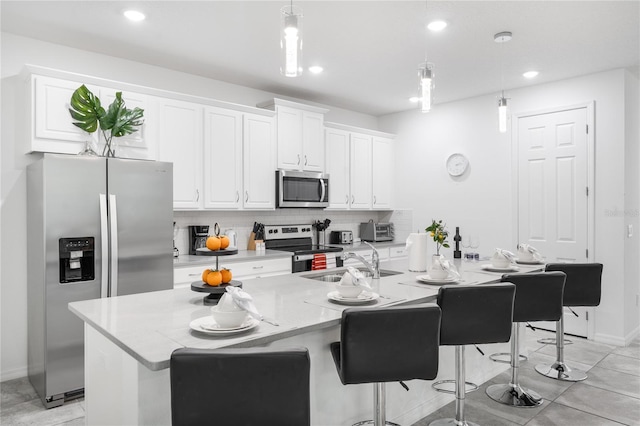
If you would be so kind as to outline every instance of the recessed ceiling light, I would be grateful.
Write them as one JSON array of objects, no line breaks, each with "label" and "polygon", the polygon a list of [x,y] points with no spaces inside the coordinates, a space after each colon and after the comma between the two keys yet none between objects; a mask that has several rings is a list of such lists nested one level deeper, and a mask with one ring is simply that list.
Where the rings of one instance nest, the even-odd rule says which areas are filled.
[{"label": "recessed ceiling light", "polygon": [[319,66],[315,65],[317,66],[311,66],[308,68],[310,72],[314,74],[318,74],[323,72],[323,67]]},{"label": "recessed ceiling light", "polygon": [[445,21],[437,20],[439,21],[434,21],[428,24],[427,27],[429,30],[437,32],[442,30],[447,27],[447,23]]},{"label": "recessed ceiling light", "polygon": [[132,21],[136,22],[141,21],[145,19],[145,15],[142,13],[138,11],[134,10],[128,10],[123,13],[126,18]]},{"label": "recessed ceiling light", "polygon": [[413,96],[415,97],[410,97],[409,100],[410,102],[415,103],[419,102],[422,99],[418,97]]},{"label": "recessed ceiling light", "polygon": [[539,73],[538,71],[529,71],[524,73],[523,72],[523,76],[528,79],[536,77]]}]

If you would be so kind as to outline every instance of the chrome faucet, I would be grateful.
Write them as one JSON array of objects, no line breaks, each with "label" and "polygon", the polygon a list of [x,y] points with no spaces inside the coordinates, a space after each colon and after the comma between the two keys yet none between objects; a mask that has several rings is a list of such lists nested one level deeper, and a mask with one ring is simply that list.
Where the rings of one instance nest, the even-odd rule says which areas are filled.
[{"label": "chrome faucet", "polygon": [[342,261],[353,258],[359,260],[369,271],[372,275],[373,279],[380,279],[379,254],[375,247],[367,242],[363,242],[373,249],[372,258],[371,264],[365,259],[361,256],[355,253],[351,252],[343,252],[341,257]]}]

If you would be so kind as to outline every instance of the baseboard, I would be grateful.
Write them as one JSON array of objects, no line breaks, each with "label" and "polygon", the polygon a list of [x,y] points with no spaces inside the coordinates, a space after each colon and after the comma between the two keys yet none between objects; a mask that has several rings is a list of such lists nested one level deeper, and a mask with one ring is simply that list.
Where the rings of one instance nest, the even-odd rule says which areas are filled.
[{"label": "baseboard", "polygon": [[640,326],[639,324],[636,328],[625,336],[625,346],[629,345],[629,344],[637,338],[640,334]]},{"label": "baseboard", "polygon": [[623,337],[616,336],[600,333],[596,333],[593,340],[600,343],[609,344],[622,347],[626,346],[634,340],[640,333],[640,325],[632,331]]},{"label": "baseboard", "polygon": [[28,368],[26,367],[21,367],[23,368],[18,368],[1,372],[0,375],[0,382],[4,382],[10,380],[12,380],[28,376]]}]

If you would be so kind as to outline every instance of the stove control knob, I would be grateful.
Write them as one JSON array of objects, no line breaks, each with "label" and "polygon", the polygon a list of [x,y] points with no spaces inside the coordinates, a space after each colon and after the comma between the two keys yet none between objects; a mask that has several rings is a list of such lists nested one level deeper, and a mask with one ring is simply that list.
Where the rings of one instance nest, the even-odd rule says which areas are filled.
[{"label": "stove control knob", "polygon": [[275,228],[274,233],[278,233],[278,230],[276,229]]},{"label": "stove control knob", "polygon": [[271,229],[267,232],[270,234],[271,234],[275,231]]}]

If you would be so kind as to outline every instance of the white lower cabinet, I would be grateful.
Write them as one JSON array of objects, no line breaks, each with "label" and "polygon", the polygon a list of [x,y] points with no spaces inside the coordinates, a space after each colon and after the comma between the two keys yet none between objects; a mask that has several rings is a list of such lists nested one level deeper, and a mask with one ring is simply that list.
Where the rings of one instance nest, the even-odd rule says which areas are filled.
[{"label": "white lower cabinet", "polygon": [[[235,262],[220,258],[219,263],[219,268],[226,268],[231,270],[233,275],[233,280],[238,280],[269,277],[287,274],[291,274],[291,258],[285,257],[286,258],[268,259],[256,261]],[[207,268],[215,267],[215,258],[212,257],[211,265],[202,264],[197,266],[181,267],[174,268],[174,288],[179,288],[190,287],[192,282],[201,280],[202,272]]]},{"label": "white lower cabinet", "polygon": [[389,257],[392,258],[396,258],[407,257],[408,255],[405,246],[397,246],[393,247],[389,247]]}]

